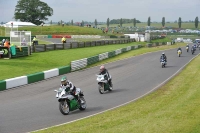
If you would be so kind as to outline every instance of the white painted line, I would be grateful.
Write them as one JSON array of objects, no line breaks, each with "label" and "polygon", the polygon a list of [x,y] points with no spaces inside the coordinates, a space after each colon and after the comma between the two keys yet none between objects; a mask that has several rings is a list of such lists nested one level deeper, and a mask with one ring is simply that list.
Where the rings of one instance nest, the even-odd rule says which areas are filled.
[{"label": "white painted line", "polygon": [[106,110],[102,111],[98,113],[93,114],[82,118],[78,119],[68,122],[53,126],[47,128],[41,129],[34,131],[32,132],[35,132],[45,130],[49,128],[57,127],[60,126],[74,122],[87,118],[100,114],[106,112],[110,110],[112,110],[125,105],[137,100],[149,94],[160,87],[164,84],[166,83],[172,78],[176,75],[188,64],[195,58],[199,55],[199,54],[195,56],[188,62],[183,66],[175,73],[167,79],[157,86],[148,92],[139,97],[132,100],[123,104],[117,106]]}]

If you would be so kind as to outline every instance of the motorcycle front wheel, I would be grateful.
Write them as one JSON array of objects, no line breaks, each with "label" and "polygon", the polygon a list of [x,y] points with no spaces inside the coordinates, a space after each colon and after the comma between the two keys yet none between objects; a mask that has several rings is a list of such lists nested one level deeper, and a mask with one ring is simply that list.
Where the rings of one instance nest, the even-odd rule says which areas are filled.
[{"label": "motorcycle front wheel", "polygon": [[59,104],[59,108],[60,112],[64,115],[68,115],[70,111],[69,108],[69,107],[66,101],[61,101]]},{"label": "motorcycle front wheel", "polygon": [[98,85],[98,89],[100,94],[103,94],[104,92],[104,87],[103,86],[105,85],[100,86],[102,85]]}]

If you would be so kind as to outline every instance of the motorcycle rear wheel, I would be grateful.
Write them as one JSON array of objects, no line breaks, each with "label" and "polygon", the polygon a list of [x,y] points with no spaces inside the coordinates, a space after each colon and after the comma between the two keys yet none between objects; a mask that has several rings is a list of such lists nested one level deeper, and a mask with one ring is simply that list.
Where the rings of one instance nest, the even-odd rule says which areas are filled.
[{"label": "motorcycle rear wheel", "polygon": [[80,103],[80,107],[79,110],[81,110],[81,111],[86,109],[87,105],[86,104],[86,99],[85,101],[84,97],[80,97],[80,101],[81,100],[85,103]]},{"label": "motorcycle rear wheel", "polygon": [[113,83],[111,82],[112,89],[109,88],[109,91],[112,91],[113,89]]},{"label": "motorcycle rear wheel", "polygon": [[69,108],[69,107],[66,101],[63,101],[59,102],[59,108],[60,112],[64,115],[68,115],[70,111]]}]

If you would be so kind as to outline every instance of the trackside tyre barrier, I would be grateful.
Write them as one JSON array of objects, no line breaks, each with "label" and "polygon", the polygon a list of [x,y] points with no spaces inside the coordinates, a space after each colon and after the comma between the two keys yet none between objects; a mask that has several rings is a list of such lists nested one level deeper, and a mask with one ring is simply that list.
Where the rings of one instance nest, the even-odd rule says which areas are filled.
[{"label": "trackside tyre barrier", "polygon": [[99,54],[99,59],[100,61],[108,58],[108,52],[101,54]]},{"label": "trackside tyre barrier", "polygon": [[73,71],[83,68],[87,66],[87,58],[83,58],[85,59],[76,60],[71,62],[71,71]]},{"label": "trackside tyre barrier", "polygon": [[71,64],[71,71],[75,71],[86,67],[87,66],[95,63],[102,60],[115,56],[120,54],[134,49],[142,47],[140,46],[142,45],[138,45],[136,46],[129,46],[125,48],[118,49],[114,51],[103,53],[96,56],[91,57],[78,60],[72,61]]}]

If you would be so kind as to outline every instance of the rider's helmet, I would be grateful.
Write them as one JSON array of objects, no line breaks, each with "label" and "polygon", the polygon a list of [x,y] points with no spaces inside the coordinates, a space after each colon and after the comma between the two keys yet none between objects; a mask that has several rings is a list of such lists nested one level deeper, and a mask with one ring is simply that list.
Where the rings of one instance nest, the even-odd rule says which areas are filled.
[{"label": "rider's helmet", "polygon": [[163,55],[165,55],[164,51],[162,54]]},{"label": "rider's helmet", "polygon": [[101,72],[105,70],[105,66],[102,65],[100,68],[100,72]]},{"label": "rider's helmet", "polygon": [[64,75],[61,79],[61,83],[62,85],[66,85],[67,83],[67,77],[65,76]]}]

